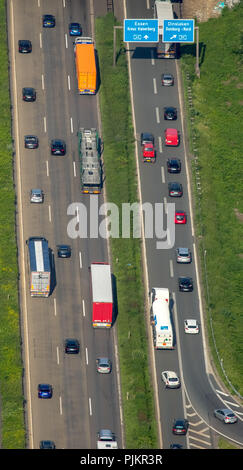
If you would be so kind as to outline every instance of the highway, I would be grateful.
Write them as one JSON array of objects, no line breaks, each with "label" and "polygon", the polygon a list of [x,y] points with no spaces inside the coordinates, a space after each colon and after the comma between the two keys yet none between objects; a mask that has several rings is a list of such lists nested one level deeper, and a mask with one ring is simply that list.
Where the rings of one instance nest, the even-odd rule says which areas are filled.
[{"label": "highway", "polygon": [[[192,200],[189,188],[189,164],[186,158],[185,150],[182,101],[179,92],[178,68],[174,59],[157,59],[153,47],[129,43],[129,52],[131,75],[131,84],[134,114],[134,119],[142,203],[164,203],[164,211],[168,203],[175,202],[175,209],[185,210],[187,214],[187,225],[175,226],[175,246],[171,249],[156,249],[156,238],[145,240],[147,266],[148,290],[154,287],[168,287],[173,299],[173,321],[175,333],[175,350],[154,351],[158,393],[159,410],[163,448],[169,448],[171,443],[180,443],[184,447],[209,449],[215,446],[216,431],[242,444],[242,409],[215,380],[206,353],[207,343],[205,337],[204,319],[200,300],[198,263],[196,263],[195,231],[192,219]],[[140,143],[140,132],[151,132],[155,138],[157,153],[157,160],[155,164],[143,164]],[[152,2],[145,0],[125,1],[127,18],[153,18]],[[222,408],[232,408],[239,418],[238,423],[227,427],[213,417],[213,409]],[[178,373],[182,381],[181,389],[165,389],[161,379],[162,370],[172,370]],[[167,127],[174,127],[178,129],[181,137],[179,147],[166,147],[164,143],[164,131]],[[189,431],[186,437],[172,435],[173,419],[187,418],[189,422]],[[175,247],[188,247],[192,253],[192,263],[188,265],[176,264]],[[178,277],[183,275],[192,277],[194,282],[194,292],[178,292]],[[200,335],[185,335],[184,330],[184,320],[190,318],[197,319],[200,325]],[[172,175],[167,172],[166,163],[168,158],[181,158],[182,170],[179,175]],[[177,181],[183,185],[183,198],[169,198],[168,193],[168,182]],[[176,121],[164,121],[163,106],[172,106],[178,109],[178,117]],[[172,73],[175,78],[175,85],[171,87],[161,87],[161,73]]]},{"label": "highway", "polygon": [[[17,219],[19,252],[20,278],[21,323],[23,338],[24,380],[28,442],[28,448],[39,448],[40,440],[53,440],[57,448],[73,449],[78,448],[90,449],[96,447],[96,435],[100,428],[109,428],[115,432],[121,447],[120,415],[114,340],[115,331],[94,331],[91,324],[90,274],[88,269],[92,261],[109,261],[107,247],[104,239],[68,239],[67,226],[70,219],[66,212],[70,204],[81,202],[89,208],[89,198],[80,195],[79,161],[77,133],[79,126],[98,128],[97,96],[78,96],[72,37],[68,33],[68,24],[72,21],[79,21],[83,28],[83,35],[92,35],[90,1],[35,0],[30,4],[29,0],[8,0],[8,27],[11,67],[11,91],[14,113],[15,152],[18,215]],[[53,252],[56,282],[51,296],[47,299],[30,298],[27,247],[24,242],[31,236],[45,236]],[[113,364],[112,374],[105,376],[96,373],[95,359],[101,355],[110,357]],[[62,157],[50,156],[50,141],[54,138],[63,138],[67,146],[67,155]],[[69,337],[79,338],[81,348],[80,355],[64,355],[64,340]],[[53,385],[53,397],[49,400],[39,400],[37,394],[38,383],[48,383]],[[56,255],[56,244],[67,243],[72,246],[72,258],[59,260]],[[37,187],[44,190],[44,204],[29,204],[29,190]],[[37,102],[27,103],[22,101],[22,90],[24,86],[35,87],[37,94]],[[39,139],[39,148],[35,150],[24,149],[24,137],[27,133],[37,135]],[[32,40],[32,54],[18,54],[18,39]],[[57,26],[52,29],[42,27],[42,14],[54,14]]]}]

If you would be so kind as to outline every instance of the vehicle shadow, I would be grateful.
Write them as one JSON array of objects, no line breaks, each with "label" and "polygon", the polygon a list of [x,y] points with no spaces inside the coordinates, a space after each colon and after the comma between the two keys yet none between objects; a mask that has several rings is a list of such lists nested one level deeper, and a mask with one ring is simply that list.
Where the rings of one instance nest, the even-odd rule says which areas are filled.
[{"label": "vehicle shadow", "polygon": [[117,287],[116,278],[114,274],[111,274],[112,287],[113,301],[113,309],[112,322],[112,326],[113,326],[117,318],[118,314],[118,302],[117,291]]},{"label": "vehicle shadow", "polygon": [[49,248],[49,257],[50,263],[51,275],[50,290],[50,294],[51,296],[56,286],[56,276],[55,263],[54,254],[51,248]]}]

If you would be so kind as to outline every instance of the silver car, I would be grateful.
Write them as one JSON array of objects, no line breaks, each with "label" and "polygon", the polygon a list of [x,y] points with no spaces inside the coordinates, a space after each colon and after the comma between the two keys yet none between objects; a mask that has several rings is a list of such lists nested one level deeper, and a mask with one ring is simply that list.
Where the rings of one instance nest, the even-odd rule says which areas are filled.
[{"label": "silver car", "polygon": [[187,248],[177,248],[176,251],[176,259],[177,263],[191,263],[192,259],[191,251]]},{"label": "silver car", "polygon": [[111,372],[111,361],[107,358],[101,357],[96,360],[97,372],[104,374],[107,374]]},{"label": "silver car", "polygon": [[232,423],[236,423],[238,419],[236,415],[229,409],[216,409],[218,410],[214,410],[214,416],[225,423],[225,424]]},{"label": "silver car", "polygon": [[31,189],[30,194],[30,202],[33,203],[43,203],[44,199],[44,195],[42,190],[40,189]]}]

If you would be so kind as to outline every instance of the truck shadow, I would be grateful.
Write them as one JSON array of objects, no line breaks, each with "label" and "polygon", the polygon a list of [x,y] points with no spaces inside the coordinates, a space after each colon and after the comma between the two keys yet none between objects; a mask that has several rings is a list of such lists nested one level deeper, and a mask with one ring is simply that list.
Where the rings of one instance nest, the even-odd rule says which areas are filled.
[{"label": "truck shadow", "polygon": [[56,277],[55,262],[53,250],[50,247],[49,250],[49,255],[50,265],[51,275],[50,290],[50,294],[51,296],[56,286]]},{"label": "truck shadow", "polygon": [[173,347],[177,346],[176,345],[176,334],[174,318],[173,311],[174,303],[174,299],[172,298],[171,297],[169,302],[170,318],[172,327],[173,335]]},{"label": "truck shadow", "polygon": [[114,274],[111,274],[112,287],[113,301],[113,311],[112,322],[112,326],[113,326],[117,318],[118,314],[118,304],[117,291],[117,287],[116,278]]}]

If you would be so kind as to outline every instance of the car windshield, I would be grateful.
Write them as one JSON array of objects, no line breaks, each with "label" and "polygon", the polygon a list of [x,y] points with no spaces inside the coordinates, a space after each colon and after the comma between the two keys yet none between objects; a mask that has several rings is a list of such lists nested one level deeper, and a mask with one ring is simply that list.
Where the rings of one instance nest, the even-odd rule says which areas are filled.
[{"label": "car windshield", "polygon": [[176,382],[179,380],[175,377],[171,378],[169,378],[170,382]]}]

